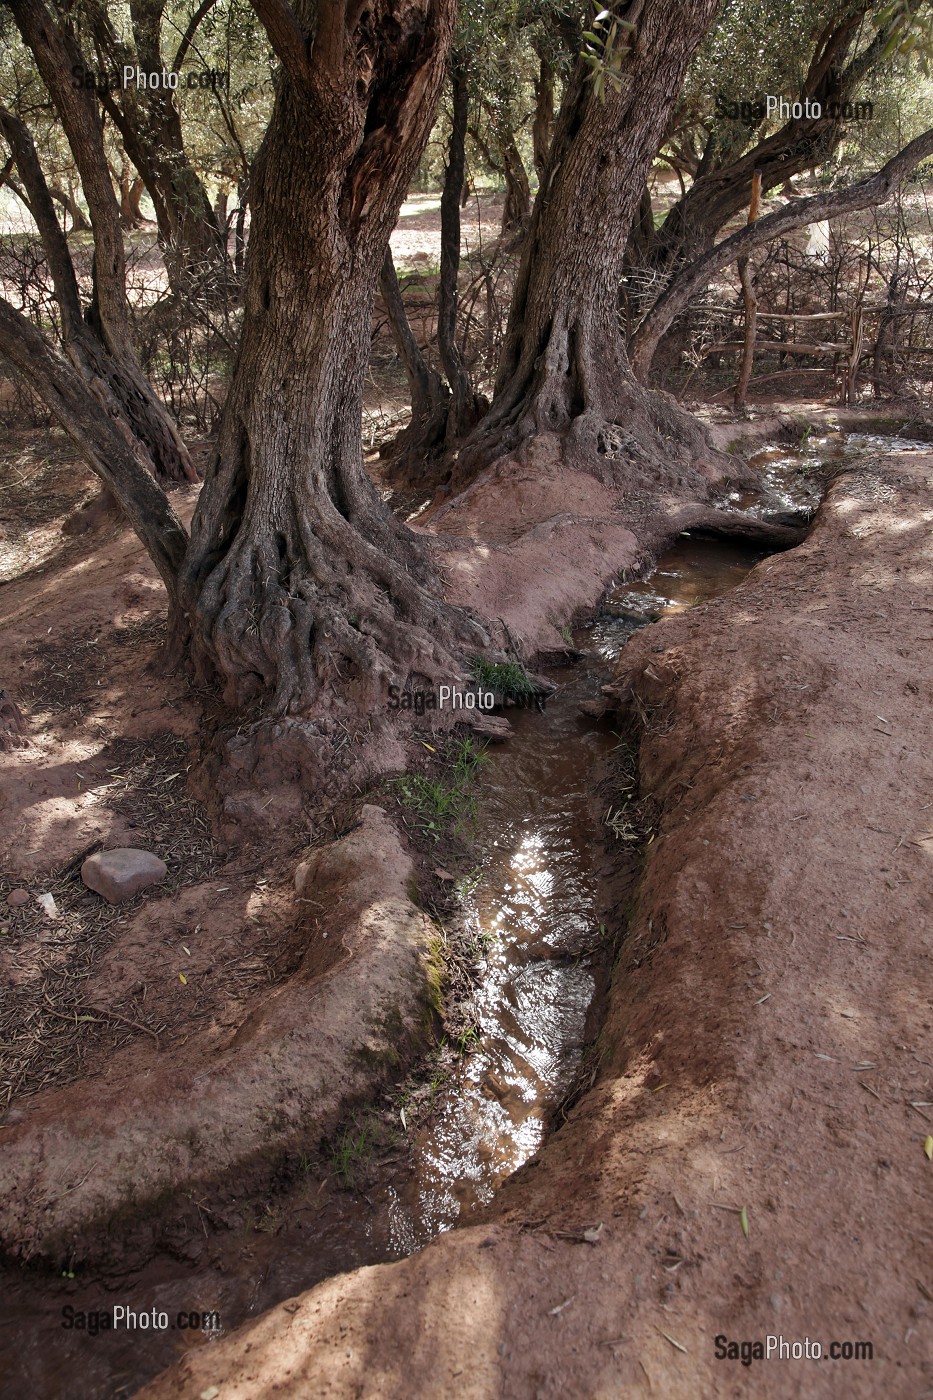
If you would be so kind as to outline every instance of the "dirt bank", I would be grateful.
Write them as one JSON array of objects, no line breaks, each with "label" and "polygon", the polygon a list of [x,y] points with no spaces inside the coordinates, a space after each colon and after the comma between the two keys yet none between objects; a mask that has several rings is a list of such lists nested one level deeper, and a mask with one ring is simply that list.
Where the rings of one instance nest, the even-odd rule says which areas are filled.
[{"label": "dirt bank", "polygon": [[[284,1152],[315,1144],[334,1129],[348,1102],[366,1096],[419,1045],[433,1014],[430,954],[433,926],[407,895],[414,864],[382,809],[364,804],[356,826],[332,844],[311,852],[295,873],[299,917],[288,931],[297,958],[285,985],[254,992],[247,1012],[225,1024],[218,1019],[177,1043],[166,1036],[113,1054],[100,1078],[39,1095],[6,1115],[0,1171],[0,1241],[11,1254],[75,1256],[101,1251],[109,1223],[132,1207],[137,1230],[154,1204],[184,1187],[201,1194],[216,1180],[263,1161],[268,1175]],[[188,960],[185,986],[203,972],[201,957]]]},{"label": "dirt bank", "polygon": [[[642,786],[662,811],[635,907],[616,913],[629,924],[611,994],[598,1079],[533,1164],[511,1179],[484,1223],[444,1235],[411,1259],[334,1278],[220,1342],[199,1349],[141,1393],[149,1400],[207,1395],[233,1400],[273,1395],[518,1397],[923,1395],[933,1388],[931,1238],[933,1170],[923,1145],[933,1126],[930,864],[933,854],[931,711],[933,456],[894,455],[837,480],[806,545],[760,564],[734,594],[641,631],[624,654],[611,700],[624,708],[634,695],[643,715]],[[717,1360],[715,1338],[754,1342],[773,1333],[794,1342],[871,1342],[874,1360]]]}]

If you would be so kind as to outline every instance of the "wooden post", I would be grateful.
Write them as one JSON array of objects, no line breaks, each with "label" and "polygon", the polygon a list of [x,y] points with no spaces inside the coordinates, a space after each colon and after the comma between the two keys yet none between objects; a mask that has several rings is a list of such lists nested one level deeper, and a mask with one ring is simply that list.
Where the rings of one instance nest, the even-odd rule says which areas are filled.
[{"label": "wooden post", "polygon": [[[734,394],[734,406],[739,408],[745,405],[747,391],[752,372],[757,328],[757,298],[749,268],[749,257],[740,257],[737,265],[742,291],[745,313],[745,336],[739,375]],[[753,175],[747,224],[752,224],[757,220],[760,206],[762,178],[758,170]]]}]

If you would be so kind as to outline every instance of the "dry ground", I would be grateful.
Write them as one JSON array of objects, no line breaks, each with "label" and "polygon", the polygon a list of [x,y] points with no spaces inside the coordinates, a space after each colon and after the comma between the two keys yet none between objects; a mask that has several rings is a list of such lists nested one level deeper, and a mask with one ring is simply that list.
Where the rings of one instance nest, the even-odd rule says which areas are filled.
[{"label": "dry ground", "polygon": [[[760,564],[734,594],[643,630],[626,652],[610,700],[625,707],[635,694],[645,722],[641,785],[659,801],[662,815],[628,927],[603,1033],[599,1077],[537,1159],[514,1177],[482,1223],[446,1234],[411,1259],[334,1278],[183,1362],[142,1392],[146,1400],[204,1396],[233,1400],[270,1396],[523,1397],[714,1396],[919,1397],[933,1393],[932,1165],[923,1147],[933,1127],[931,860],[933,856],[933,765],[931,761],[933,456],[894,456],[837,480],[806,545]],[[793,1342],[871,1342],[874,1360],[717,1360],[715,1338],[754,1342],[771,1334]]]}]

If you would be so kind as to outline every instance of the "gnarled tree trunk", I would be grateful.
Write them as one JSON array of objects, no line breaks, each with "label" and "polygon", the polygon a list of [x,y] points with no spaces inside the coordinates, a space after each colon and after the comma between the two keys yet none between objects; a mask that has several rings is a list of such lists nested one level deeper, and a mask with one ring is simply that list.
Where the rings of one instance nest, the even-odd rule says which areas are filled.
[{"label": "gnarled tree trunk", "polygon": [[[245,316],[241,345],[214,455],[194,520],[182,587],[192,625],[194,658],[202,673],[221,678],[227,702],[240,706],[259,699],[267,712],[309,715],[326,725],[328,710],[373,710],[384,697],[387,683],[460,672],[454,653],[458,640],[477,640],[479,629],[437,601],[435,579],[413,536],[391,518],[363,469],[361,431],[363,385],[369,352],[372,303],[389,235],[434,118],[454,17],[454,0],[380,0],[369,9],[348,12],[341,0],[284,8],[257,0],[256,6],[284,66],[269,127],[253,170]],[[318,23],[312,48],[306,38],[316,17]]]},{"label": "gnarled tree trunk", "polygon": [[620,91],[608,82],[602,101],[582,64],[578,64],[565,95],[519,271],[491,409],[461,450],[453,481],[459,485],[494,458],[507,454],[535,434],[561,432],[590,465],[611,459],[614,473],[643,469],[656,480],[678,473],[708,449],[701,427],[661,397],[648,395],[632,378],[618,324],[617,295],[625,248],[646,180],[689,61],[715,13],[715,0],[649,0],[629,7],[638,18],[631,50],[623,60]]}]

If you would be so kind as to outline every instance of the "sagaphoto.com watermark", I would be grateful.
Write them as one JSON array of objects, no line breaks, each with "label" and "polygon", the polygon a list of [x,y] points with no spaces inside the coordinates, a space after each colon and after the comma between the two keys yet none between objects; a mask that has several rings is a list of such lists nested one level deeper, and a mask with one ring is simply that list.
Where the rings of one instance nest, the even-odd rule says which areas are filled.
[{"label": "sagaphoto.com watermark", "polygon": [[219,1312],[185,1309],[170,1312],[154,1306],[147,1310],[116,1304],[110,1309],[84,1310],[68,1305],[63,1306],[61,1327],[66,1330],[81,1331],[92,1337],[115,1331],[157,1332],[175,1330],[218,1334],[223,1330]]},{"label": "sagaphoto.com watermark", "polygon": [[229,72],[225,70],[189,70],[185,71],[166,69],[152,71],[129,65],[113,70],[96,70],[76,65],[72,70],[72,87],[104,93],[120,90],[133,89],[140,91],[176,90],[229,91],[230,81]]},{"label": "sagaphoto.com watermark", "polygon": [[725,1334],[718,1334],[714,1339],[714,1355],[717,1360],[733,1361],[749,1368],[754,1362],[783,1361],[871,1361],[875,1358],[873,1344],[865,1340],[835,1340],[825,1343],[809,1337],[799,1338],[786,1338],[782,1335],[768,1335],[763,1338],[734,1339]]}]

